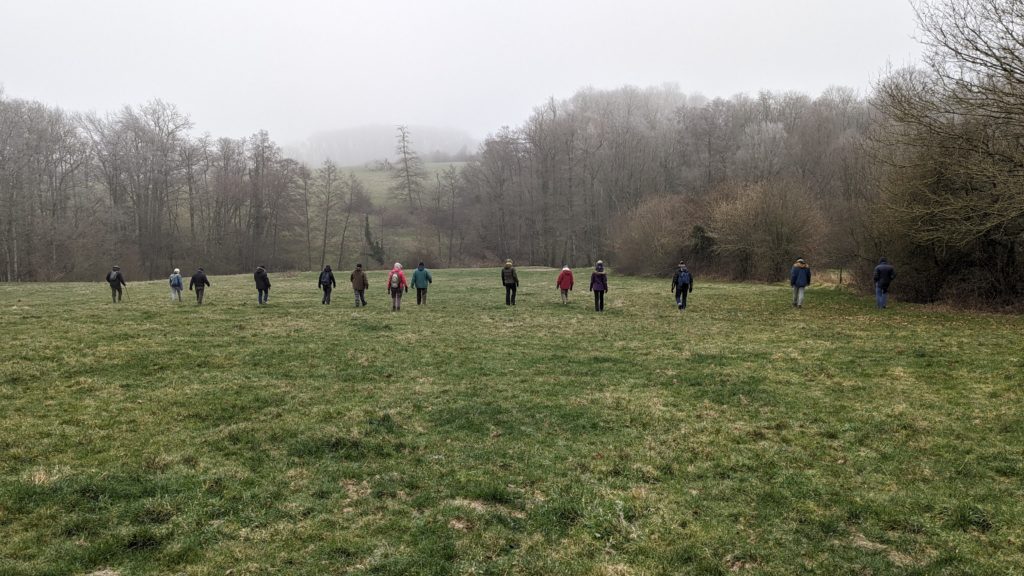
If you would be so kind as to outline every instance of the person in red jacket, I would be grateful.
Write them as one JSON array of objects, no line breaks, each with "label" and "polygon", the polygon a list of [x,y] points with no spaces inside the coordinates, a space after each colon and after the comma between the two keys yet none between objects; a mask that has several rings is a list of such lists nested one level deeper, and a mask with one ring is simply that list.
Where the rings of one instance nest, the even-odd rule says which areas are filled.
[{"label": "person in red jacket", "polygon": [[392,299],[392,311],[400,311],[401,300],[403,293],[408,291],[408,285],[400,263],[396,262],[393,267],[388,276],[387,289]]},{"label": "person in red jacket", "polygon": [[556,283],[556,287],[560,289],[562,302],[563,304],[567,304],[569,299],[569,292],[573,289],[574,283],[573,273],[568,266],[564,266],[557,278]]}]

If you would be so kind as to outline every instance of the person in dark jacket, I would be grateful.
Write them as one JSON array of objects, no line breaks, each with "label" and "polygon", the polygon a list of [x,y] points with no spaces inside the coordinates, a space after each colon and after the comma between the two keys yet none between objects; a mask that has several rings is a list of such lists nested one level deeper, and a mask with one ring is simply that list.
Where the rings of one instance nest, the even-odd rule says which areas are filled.
[{"label": "person in dark jacket", "polygon": [[271,287],[271,283],[265,267],[264,265],[259,265],[254,272],[254,278],[258,294],[258,304],[261,305],[267,304],[269,300],[269,290]]},{"label": "person in dark jacket", "polygon": [[428,287],[432,282],[432,276],[429,270],[426,269],[423,262],[419,262],[417,269],[413,272],[411,282],[416,291],[417,301],[417,305],[426,304]]},{"label": "person in dark jacket", "polygon": [[111,288],[112,296],[112,300],[114,304],[119,303],[122,298],[122,287],[127,285],[119,266],[115,265],[112,269],[106,276],[106,280]]},{"label": "person in dark jacket", "polygon": [[604,295],[608,290],[608,282],[607,275],[604,264],[602,260],[598,260],[595,265],[595,269],[591,276],[590,285],[589,290],[594,293],[595,307],[595,311],[600,312],[604,311]]},{"label": "person in dark jacket", "polygon": [[519,282],[517,274],[511,259],[507,259],[501,271],[501,277],[506,293],[506,306],[515,306],[516,302],[516,294]]},{"label": "person in dark jacket", "polygon": [[874,269],[873,280],[875,284],[876,300],[877,309],[885,309],[887,306],[888,293],[890,285],[896,275],[894,267],[883,257]]},{"label": "person in dark jacket", "polygon": [[195,290],[197,305],[202,305],[204,297],[205,288],[211,285],[205,272],[203,267],[198,267],[196,271],[192,276],[190,280],[189,289],[191,291]]},{"label": "person in dark jacket", "polygon": [[362,264],[358,263],[355,270],[351,273],[350,278],[355,297],[355,307],[366,306],[365,292],[368,288],[368,279],[366,274],[363,269]]},{"label": "person in dark jacket", "polygon": [[791,270],[790,283],[793,290],[793,307],[801,308],[804,299],[805,289],[811,282],[811,269],[802,258],[798,258]]},{"label": "person in dark jacket", "polygon": [[323,291],[322,304],[329,305],[331,301],[331,294],[334,287],[336,287],[336,281],[331,268],[330,265],[326,265],[321,273],[320,273],[318,281],[318,287]]},{"label": "person in dark jacket", "polygon": [[687,305],[687,297],[689,293],[692,293],[694,284],[693,277],[685,264],[681,261],[676,272],[674,273],[672,281],[672,290],[675,295],[677,306],[680,311],[685,310]]}]

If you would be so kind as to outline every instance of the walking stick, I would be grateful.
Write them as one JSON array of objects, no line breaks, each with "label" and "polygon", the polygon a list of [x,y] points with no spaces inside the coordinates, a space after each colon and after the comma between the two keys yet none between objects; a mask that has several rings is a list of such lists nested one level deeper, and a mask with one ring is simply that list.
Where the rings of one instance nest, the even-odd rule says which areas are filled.
[{"label": "walking stick", "polygon": [[130,302],[130,297],[128,291],[127,284],[124,284],[123,287],[124,288],[125,298],[127,302]]}]

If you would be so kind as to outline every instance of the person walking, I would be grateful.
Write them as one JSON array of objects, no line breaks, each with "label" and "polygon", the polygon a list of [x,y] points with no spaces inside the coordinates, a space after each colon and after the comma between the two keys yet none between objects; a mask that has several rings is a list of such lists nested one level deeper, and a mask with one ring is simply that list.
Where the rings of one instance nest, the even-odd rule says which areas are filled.
[{"label": "person walking", "polygon": [[412,286],[416,289],[417,305],[421,304],[425,305],[427,300],[427,290],[432,281],[432,276],[429,270],[426,269],[424,263],[420,262],[417,268],[413,273],[412,278]]},{"label": "person walking", "polygon": [[569,303],[569,292],[572,291],[574,284],[574,278],[571,269],[566,265],[561,270],[556,280],[556,286],[560,291],[563,305]]},{"label": "person walking", "polygon": [[401,264],[396,262],[388,277],[387,289],[392,299],[392,311],[399,311],[400,309],[403,292],[408,292],[408,284],[404,275]]},{"label": "person walking", "polygon": [[674,273],[672,281],[672,289],[675,293],[675,297],[678,308],[681,311],[685,310],[687,305],[687,295],[693,291],[693,277],[684,262],[680,261],[676,272]]},{"label": "person walking", "polygon": [[873,275],[873,280],[875,284],[876,303],[877,309],[886,309],[887,305],[888,295],[889,288],[896,275],[895,269],[888,261],[885,257],[880,259],[879,264],[875,267]]},{"label": "person walking", "polygon": [[190,291],[194,290],[196,298],[197,305],[203,305],[205,288],[211,285],[205,272],[203,267],[199,266],[191,278],[189,286]]},{"label": "person walking", "polygon": [[791,270],[790,280],[790,284],[793,289],[793,307],[798,308],[802,308],[806,287],[811,284],[811,270],[803,258],[798,258]]},{"label": "person walking", "polygon": [[334,287],[336,287],[336,281],[331,268],[330,265],[326,265],[321,273],[320,273],[318,281],[318,287],[323,291],[322,304],[329,305],[331,301],[331,294]]},{"label": "person walking", "polygon": [[365,292],[368,288],[368,278],[364,271],[361,263],[357,263],[355,270],[350,274],[350,280],[354,293],[356,307],[362,306],[366,307]]},{"label": "person walking", "polygon": [[112,269],[106,276],[106,280],[111,289],[113,303],[116,304],[120,302],[122,298],[122,285],[126,288],[127,284],[119,266],[115,265]]},{"label": "person walking", "polygon": [[180,273],[180,269],[175,268],[169,278],[171,301],[177,300],[179,303],[182,301],[183,281],[182,277]]},{"label": "person walking", "polygon": [[511,259],[507,259],[501,271],[502,282],[505,288],[506,296],[506,306],[515,306],[516,302],[516,294],[519,283],[517,274]]},{"label": "person walking", "polygon": [[271,284],[265,265],[258,265],[254,273],[254,278],[258,295],[258,304],[263,305],[267,304],[269,300],[269,291],[271,287]]},{"label": "person walking", "polygon": [[608,282],[607,275],[604,264],[602,260],[598,260],[595,265],[595,269],[591,276],[590,285],[589,290],[594,293],[595,311],[599,312],[603,312],[604,308],[604,296],[608,289]]}]

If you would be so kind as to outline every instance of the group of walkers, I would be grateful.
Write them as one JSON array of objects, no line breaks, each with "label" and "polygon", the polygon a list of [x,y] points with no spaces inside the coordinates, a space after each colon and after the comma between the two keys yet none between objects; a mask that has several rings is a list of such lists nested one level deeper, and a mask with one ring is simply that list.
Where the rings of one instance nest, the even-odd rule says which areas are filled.
[{"label": "group of walkers", "polygon": [[[416,291],[417,305],[426,305],[428,289],[433,280],[431,273],[421,261],[408,281],[400,263],[396,262],[387,275],[386,289],[391,299],[392,311],[399,312],[403,295],[409,292],[410,284]],[[790,270],[790,285],[793,290],[793,308],[802,308],[806,289],[811,283],[811,269],[803,258],[798,258]],[[877,309],[887,308],[889,288],[896,275],[895,268],[882,257],[873,274]],[[681,260],[672,277],[671,287],[678,309],[683,312],[687,306],[687,298],[694,288],[694,276]],[[595,312],[603,312],[605,307],[605,294],[609,288],[608,277],[603,260],[598,260],[591,275],[589,289],[594,295]],[[508,258],[501,270],[501,281],[505,289],[505,306],[515,306],[519,279],[512,260]],[[349,276],[356,307],[367,306],[365,294],[369,287],[368,277],[360,263]],[[265,265],[258,265],[254,273],[258,305],[268,304],[271,284]],[[113,303],[119,303],[127,289],[127,283],[118,265],[105,276],[110,288]],[[322,305],[331,304],[331,295],[337,284],[332,268],[328,264],[320,273],[317,286],[322,292]],[[212,286],[203,268],[199,266],[190,279],[188,289],[195,292],[197,306],[203,304],[205,288]],[[569,266],[563,266],[556,279],[556,287],[560,292],[562,305],[568,304],[570,293],[574,287],[574,276]],[[184,284],[180,269],[175,268],[169,279],[171,301],[181,302]]]}]

